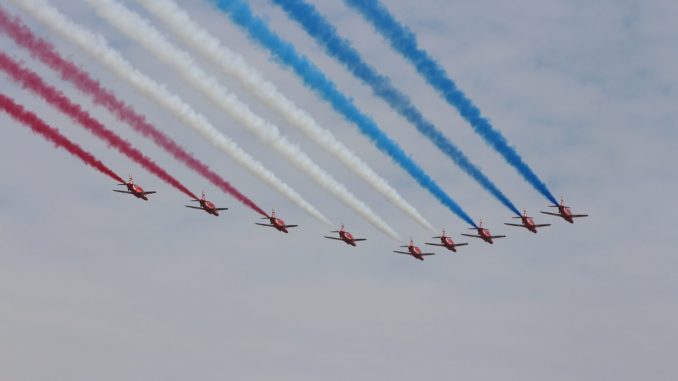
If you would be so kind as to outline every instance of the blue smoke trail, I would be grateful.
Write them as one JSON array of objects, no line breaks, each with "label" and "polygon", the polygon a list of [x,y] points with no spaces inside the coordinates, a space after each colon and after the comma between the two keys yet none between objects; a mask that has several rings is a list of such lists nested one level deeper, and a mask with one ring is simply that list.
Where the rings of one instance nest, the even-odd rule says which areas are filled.
[{"label": "blue smoke trail", "polygon": [[492,126],[489,120],[482,116],[479,110],[456,85],[443,68],[425,51],[419,47],[416,37],[409,29],[397,21],[393,16],[379,0],[344,0],[346,4],[359,12],[382,36],[388,40],[392,47],[415,66],[417,71],[425,78],[427,82],[439,92],[448,103],[456,108],[461,115],[485,141],[489,145],[502,155],[505,160],[518,171],[520,175],[538,191],[554,204],[558,204],[555,198],[544,183],[523,160],[513,147],[509,146],[506,138]]},{"label": "blue smoke trail", "polygon": [[389,78],[381,75],[371,66],[362,59],[359,53],[348,40],[340,36],[334,27],[317,10],[314,6],[302,0],[271,0],[286,12],[289,17],[299,23],[308,34],[325,49],[326,53],[338,60],[355,76],[370,86],[375,94],[387,102],[389,106],[410,122],[457,165],[516,215],[520,216],[520,212],[513,204],[481,170],[471,162],[461,150],[448,139],[413,105],[409,97],[395,87]]},{"label": "blue smoke trail", "polygon": [[248,3],[242,0],[213,0],[218,9],[222,11],[237,25],[246,32],[251,39],[267,49],[276,59],[280,64],[290,67],[303,81],[306,87],[312,90],[331,105],[336,112],[340,113],[343,117],[357,126],[361,133],[367,136],[379,150],[386,154],[438,200],[455,214],[473,227],[478,227],[475,223],[461,207],[420,167],[406,154],[400,146],[381,130],[371,118],[360,111],[347,96],[340,92],[334,83],[318,68],[304,56],[299,54],[291,44],[283,40],[261,19],[254,15]]}]

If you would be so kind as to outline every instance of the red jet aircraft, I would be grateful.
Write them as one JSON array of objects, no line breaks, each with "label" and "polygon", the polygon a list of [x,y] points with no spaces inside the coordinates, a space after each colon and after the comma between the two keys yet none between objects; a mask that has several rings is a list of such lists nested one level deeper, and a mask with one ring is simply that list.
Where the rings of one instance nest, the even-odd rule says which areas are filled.
[{"label": "red jet aircraft", "polygon": [[440,239],[442,243],[426,243],[426,245],[437,246],[445,247],[446,248],[451,251],[456,252],[456,247],[468,245],[468,243],[455,243],[450,237],[445,235],[445,231],[443,228],[441,236],[433,237],[432,238]]},{"label": "red jet aircraft", "polygon": [[528,216],[525,209],[523,215],[519,217],[511,217],[515,219],[519,218],[522,220],[521,224],[505,223],[505,225],[512,226],[523,227],[534,233],[537,233],[537,228],[550,226],[552,224],[535,224],[533,218]]},{"label": "red jet aircraft", "polygon": [[551,205],[550,207],[558,207],[558,213],[547,212],[541,211],[541,213],[556,216],[561,217],[570,223],[574,223],[574,218],[587,217],[589,216],[586,214],[572,214],[570,207],[564,205],[563,199],[561,197],[561,201],[559,205]]},{"label": "red jet aircraft", "polygon": [[273,227],[279,231],[286,233],[288,233],[287,227],[288,228],[296,227],[299,225],[286,225],[284,221],[281,219],[276,217],[275,211],[272,211],[272,215],[269,217],[265,217],[261,219],[268,219],[270,222],[270,224],[254,223],[261,226]]},{"label": "red jet aircraft", "polygon": [[356,242],[360,241],[364,241],[367,239],[363,238],[354,238],[351,233],[345,231],[343,223],[339,231],[332,231],[332,233],[339,233],[339,237],[334,237],[324,236],[324,238],[343,241],[347,244],[355,247],[356,246]]},{"label": "red jet aircraft", "polygon": [[114,190],[114,192],[129,194],[131,194],[136,197],[143,200],[148,201],[147,195],[157,193],[154,191],[144,191],[142,187],[136,184],[134,184],[132,176],[129,176],[129,181],[118,184],[123,185],[127,187],[128,191],[118,190]]},{"label": "red jet aircraft", "polygon": [[424,256],[436,255],[434,254],[436,253],[422,253],[420,248],[414,245],[412,239],[411,239],[408,246],[401,246],[399,247],[406,248],[409,250],[407,252],[401,251],[394,251],[394,253],[409,255],[413,257],[422,261],[424,260]]},{"label": "red jet aircraft", "polygon": [[201,199],[194,199],[190,201],[201,203],[199,207],[186,205],[189,208],[203,210],[209,214],[216,216],[219,216],[219,211],[227,210],[229,208],[218,208],[210,201],[206,200],[204,192],[202,192]]},{"label": "red jet aircraft", "polygon": [[486,242],[492,244],[493,244],[493,239],[503,238],[507,236],[503,235],[493,236],[488,229],[482,227],[482,221],[480,221],[479,227],[475,228],[470,228],[470,230],[477,230],[478,234],[479,235],[463,234],[462,235],[470,237],[480,238]]}]

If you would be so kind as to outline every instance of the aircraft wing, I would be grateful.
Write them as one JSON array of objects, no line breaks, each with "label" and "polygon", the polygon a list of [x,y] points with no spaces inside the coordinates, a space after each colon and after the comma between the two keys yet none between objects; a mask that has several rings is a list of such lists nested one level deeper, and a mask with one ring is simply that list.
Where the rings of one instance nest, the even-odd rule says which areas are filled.
[{"label": "aircraft wing", "polygon": [[115,192],[127,194],[133,194],[132,192],[119,190],[112,190]]},{"label": "aircraft wing", "polygon": [[562,217],[561,215],[562,214],[549,212],[539,211],[544,214],[551,215],[555,216]]},{"label": "aircraft wing", "polygon": [[468,245],[468,243],[455,243],[453,246],[455,247],[464,246]]},{"label": "aircraft wing", "polygon": [[146,191],[142,193],[145,195],[158,193],[155,191]]},{"label": "aircraft wing", "polygon": [[298,227],[298,225],[286,225],[283,227],[287,228]]},{"label": "aircraft wing", "polygon": [[398,251],[392,251],[395,253],[409,255],[410,255],[412,254],[408,252]]},{"label": "aircraft wing", "polygon": [[228,208],[215,208],[215,210],[219,211],[228,210]]},{"label": "aircraft wing", "polygon": [[201,207],[198,207],[186,205],[184,205],[188,208],[196,209],[201,210],[205,210]]},{"label": "aircraft wing", "polygon": [[330,239],[344,241],[340,238],[334,237],[324,236],[324,238]]},{"label": "aircraft wing", "polygon": [[570,216],[574,218],[584,217],[588,217],[588,215],[586,214],[578,214]]},{"label": "aircraft wing", "polygon": [[491,236],[492,239],[504,238],[507,236],[505,235],[499,235],[495,236]]},{"label": "aircraft wing", "polygon": [[425,243],[426,245],[437,246],[444,247],[445,245],[437,243]]},{"label": "aircraft wing", "polygon": [[535,228],[537,228],[551,226],[551,224],[538,224],[534,225]]},{"label": "aircraft wing", "polygon": [[273,227],[275,226],[271,224],[255,223],[257,225],[269,227]]},{"label": "aircraft wing", "polygon": [[418,255],[424,256],[428,256],[435,255],[435,253],[421,253]]},{"label": "aircraft wing", "polygon": [[482,238],[482,237],[478,235],[464,234],[462,233],[461,235],[465,236],[478,238]]},{"label": "aircraft wing", "polygon": [[355,238],[357,239],[353,239],[353,241],[365,241],[368,239],[362,238]]},{"label": "aircraft wing", "polygon": [[521,227],[525,227],[525,226],[521,224],[505,223],[504,223],[505,225],[512,226]]}]

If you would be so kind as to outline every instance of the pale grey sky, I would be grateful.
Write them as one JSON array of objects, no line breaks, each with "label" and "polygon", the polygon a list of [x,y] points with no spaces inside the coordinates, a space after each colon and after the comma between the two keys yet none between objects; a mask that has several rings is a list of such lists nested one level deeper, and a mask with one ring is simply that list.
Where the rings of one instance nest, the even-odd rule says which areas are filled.
[{"label": "pale grey sky", "polygon": [[[15,380],[279,380],[414,379],[525,380],[676,379],[678,367],[673,359],[678,348],[678,287],[675,228],[678,212],[675,155],[678,90],[677,4],[671,1],[442,1],[386,1],[392,12],[416,32],[422,45],[443,64],[459,85],[509,139],[555,194],[591,217],[571,224],[537,215],[547,203],[517,176],[358,15],[338,0],[313,2],[373,65],[398,80],[394,82],[520,206],[553,225],[536,235],[504,226],[509,214],[372,93],[317,47],[307,35],[267,0],[252,1],[253,9],[322,68],[391,135],[476,219],[482,218],[495,232],[510,236],[492,246],[475,241],[455,255],[440,251],[423,263],[390,253],[399,243],[385,237],[248,134],[133,41],[129,41],[78,1],[52,0],[60,10],[103,35],[142,70],[168,85],[338,223],[369,240],[357,248],[321,238],[328,231],[94,61],[6,1],[1,4],[143,113],[264,208],[276,208],[287,222],[301,225],[288,236],[253,225],[257,216],[114,119],[1,35],[0,48],[21,59],[133,143],[195,192],[205,191],[211,200],[231,208],[218,219],[183,207],[186,198],[80,129],[41,101],[0,75],[0,89],[34,110],[123,176],[131,174],[148,189],[160,191],[148,204],[113,193],[114,183],[0,114],[0,140],[0,378]],[[457,235],[467,228],[304,86],[205,1],[180,2],[211,32],[240,53],[325,126],[349,144],[436,225]],[[254,109],[277,124],[315,160],[343,182],[402,234],[421,244],[431,236],[227,77],[221,79]],[[198,58],[213,74],[217,69]],[[132,1],[126,3],[150,18]]]}]

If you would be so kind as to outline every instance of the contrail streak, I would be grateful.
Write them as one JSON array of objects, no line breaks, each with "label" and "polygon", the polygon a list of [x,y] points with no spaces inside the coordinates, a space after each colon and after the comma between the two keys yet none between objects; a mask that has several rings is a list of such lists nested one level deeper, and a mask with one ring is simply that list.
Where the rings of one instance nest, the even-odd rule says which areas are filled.
[{"label": "contrail streak", "polygon": [[353,47],[349,41],[341,36],[325,17],[320,14],[314,6],[302,0],[271,0],[276,4],[280,6],[292,20],[296,21],[327,53],[345,66],[352,74],[372,88],[374,94],[386,101],[388,105],[411,123],[458,166],[511,211],[520,217],[520,212],[508,198],[482,171],[479,167],[472,163],[464,153],[453,143],[431,122],[424,117],[419,109],[415,107],[408,96],[394,86],[389,78],[378,73],[376,69],[365,62],[358,51]]},{"label": "contrail streak", "polygon": [[251,39],[267,49],[275,56],[278,63],[288,66],[301,78],[305,85],[330,104],[343,117],[357,126],[359,130],[371,140],[379,150],[386,154],[438,200],[456,215],[472,226],[477,226],[469,215],[416,163],[412,160],[408,154],[392,139],[368,116],[359,110],[348,97],[339,91],[337,87],[326,75],[304,56],[299,55],[293,45],[283,40],[269,28],[263,20],[255,16],[247,3],[240,0],[213,0],[219,9],[223,11],[231,20],[248,34]]},{"label": "contrail streak", "polygon": [[279,128],[253,112],[248,105],[242,102],[215,78],[206,73],[193,59],[190,55],[173,44],[145,19],[113,0],[82,0],[94,8],[98,14],[117,28],[120,32],[137,41],[160,60],[174,68],[188,83],[208,97],[213,103],[260,139],[263,143],[272,148],[306,174],[328,192],[336,197],[355,212],[380,230],[394,239],[400,240],[396,232],[363,202],[357,198],[342,184],[321,168],[296,145],[290,142],[281,132]]},{"label": "contrail streak", "polygon": [[0,52],[0,70],[4,71],[10,78],[23,87],[37,95],[97,137],[103,140],[120,152],[165,182],[193,199],[198,198],[182,184],[154,162],[126,141],[91,116],[78,105],[69,100],[62,92],[44,82],[37,74],[25,68],[4,53]]},{"label": "contrail streak", "polygon": [[118,76],[132,85],[139,91],[152,99],[186,125],[194,129],[214,145],[266,183],[281,193],[298,206],[317,219],[329,225],[333,225],[327,218],[288,185],[278,178],[258,161],[239,147],[234,141],[218,130],[202,115],[176,95],[168,91],[166,87],[141,73],[118,52],[109,46],[104,38],[76,24],[46,2],[41,0],[10,0],[67,40],[78,46],[85,52],[95,58]]},{"label": "contrail streak", "polygon": [[0,109],[16,120],[55,145],[56,147],[64,149],[84,162],[85,164],[90,166],[120,183],[125,181],[121,178],[90,153],[86,151],[60,133],[57,129],[50,126],[42,120],[35,114],[29,111],[4,94],[0,93]]},{"label": "contrail streak", "polygon": [[546,185],[524,161],[499,130],[493,127],[489,120],[482,115],[479,109],[457,86],[441,65],[419,46],[415,34],[399,22],[395,18],[379,0],[343,0],[351,7],[356,10],[389,42],[392,47],[414,66],[419,73],[432,87],[436,89],[449,104],[456,108],[462,117],[473,127],[474,131],[484,139],[486,143],[495,149],[510,165],[514,167],[523,178],[539,192],[555,205],[559,204]]},{"label": "contrail streak", "polygon": [[189,15],[172,0],[140,0],[141,4],[165,24],[177,36],[186,44],[197,51],[228,75],[235,77],[240,83],[269,107],[279,113],[293,126],[333,156],[404,212],[428,229],[434,231],[430,223],[389,184],[328,130],[320,126],[313,117],[287,97],[271,82],[245,60],[245,58],[227,48],[215,37],[191,19]]},{"label": "contrail streak", "polygon": [[226,193],[232,196],[261,215],[267,215],[263,210],[229,183],[214,172],[205,164],[199,161],[168,136],[147,121],[145,117],[126,104],[75,64],[64,59],[49,42],[36,36],[31,30],[17,19],[10,17],[0,6],[0,32],[4,32],[22,47],[28,49],[31,55],[61,75],[62,79],[70,82],[81,91],[92,98],[93,102],[106,108],[120,121],[128,124],[136,131],[151,140],[174,157],[205,178]]}]

